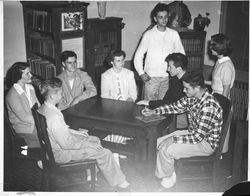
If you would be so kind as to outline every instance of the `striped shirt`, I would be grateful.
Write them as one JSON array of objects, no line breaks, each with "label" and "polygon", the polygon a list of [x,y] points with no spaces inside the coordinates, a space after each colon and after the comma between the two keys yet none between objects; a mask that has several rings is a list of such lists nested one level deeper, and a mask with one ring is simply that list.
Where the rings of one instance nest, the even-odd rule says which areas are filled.
[{"label": "striped shirt", "polygon": [[212,95],[207,92],[205,92],[200,99],[192,97],[188,98],[186,96],[174,103],[173,104],[161,106],[155,109],[156,114],[176,114],[180,113],[187,112],[188,116],[189,123],[188,130],[189,134],[178,136],[174,136],[174,143],[182,143],[195,144],[199,143],[204,139],[211,145],[214,150],[218,145],[219,140],[223,122],[222,108]]}]

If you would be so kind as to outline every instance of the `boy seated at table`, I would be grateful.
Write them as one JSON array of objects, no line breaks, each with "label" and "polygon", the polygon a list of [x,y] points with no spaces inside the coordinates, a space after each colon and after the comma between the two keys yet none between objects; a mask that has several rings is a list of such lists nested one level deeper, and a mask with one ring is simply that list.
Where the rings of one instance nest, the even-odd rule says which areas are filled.
[{"label": "boy seated at table", "polygon": [[[126,55],[124,51],[120,50],[114,50],[109,53],[109,54],[107,58],[108,64],[112,67],[102,74],[101,79],[101,97],[104,98],[119,100],[135,102],[137,98],[137,89],[133,71],[127,70],[129,69],[124,68],[125,59]],[[133,139],[117,135],[109,135],[103,139],[107,141],[125,144],[127,139]]]},{"label": "boy seated at table", "polygon": [[57,77],[61,79],[62,83],[62,98],[60,102],[58,104],[58,109],[63,110],[71,106],[76,104],[81,101],[94,96],[97,95],[96,87],[95,87],[91,78],[87,73],[77,68],[77,56],[75,52],[71,51],[64,51],[61,55],[61,62],[64,69],[64,71],[60,74]]},{"label": "boy seated at table", "polygon": [[111,68],[104,72],[101,76],[101,97],[104,98],[113,99],[117,100],[130,101],[134,102],[137,98],[137,89],[133,72],[123,67],[125,62],[124,60],[126,55],[124,51],[120,50],[114,50],[112,51],[111,51],[107,58],[108,63],[112,66]]},{"label": "boy seated at table", "polygon": [[77,160],[96,159],[98,168],[101,170],[104,176],[108,182],[112,187],[117,187],[118,191],[130,190],[130,184],[126,181],[125,176],[119,167],[114,159],[113,155],[110,150],[102,147],[99,138],[94,136],[90,136],[87,132],[80,132],[69,128],[69,126],[65,123],[63,115],[59,109],[56,106],[62,98],[62,81],[57,78],[52,78],[54,79],[44,81],[40,87],[41,93],[45,100],[44,104],[40,107],[38,111],[46,117],[47,127],[48,133],[55,158],[55,161],[59,163],[64,163],[68,162],[72,160]]},{"label": "boy seated at table", "polygon": [[[182,78],[185,73],[186,73],[188,61],[187,56],[181,53],[173,53],[171,54],[170,54],[166,57],[165,62],[167,62],[168,66],[167,70],[170,74],[169,87],[163,99],[157,100],[142,100],[136,103],[139,105],[144,105],[148,106],[149,109],[154,109],[162,105],[167,104],[174,103],[186,95],[183,91],[184,88],[182,82]],[[174,116],[169,114],[166,114],[166,119],[163,120],[158,126],[158,130],[160,134],[160,135],[164,135],[166,131],[169,135],[168,129],[167,129],[172,121]],[[176,127],[180,128],[187,127],[187,118],[186,113],[181,114],[177,115],[177,123]]]}]

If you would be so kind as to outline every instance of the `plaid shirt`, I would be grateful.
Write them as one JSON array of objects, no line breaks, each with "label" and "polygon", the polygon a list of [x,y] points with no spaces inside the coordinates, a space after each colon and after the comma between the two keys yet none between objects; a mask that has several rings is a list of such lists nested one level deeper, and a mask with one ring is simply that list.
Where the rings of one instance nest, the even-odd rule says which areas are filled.
[{"label": "plaid shirt", "polygon": [[218,145],[219,140],[222,127],[223,119],[222,109],[219,104],[212,95],[207,92],[205,92],[200,99],[198,99],[193,97],[189,98],[185,96],[181,99],[173,104],[161,106],[155,109],[156,114],[163,114],[167,113],[176,114],[180,113],[187,112],[189,122],[188,131],[190,133],[186,135],[176,136],[173,137],[175,143],[184,143],[195,144],[199,143],[204,139],[211,145],[214,150]]}]

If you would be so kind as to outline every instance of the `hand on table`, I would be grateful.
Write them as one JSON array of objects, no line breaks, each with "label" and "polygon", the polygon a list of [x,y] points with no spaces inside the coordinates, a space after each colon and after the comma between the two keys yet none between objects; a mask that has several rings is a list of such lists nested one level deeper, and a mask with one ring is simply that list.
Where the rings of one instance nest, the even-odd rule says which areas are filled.
[{"label": "hand on table", "polygon": [[76,104],[80,101],[78,97],[75,97],[70,104],[70,106],[72,106]]},{"label": "hand on table", "polygon": [[149,101],[147,100],[142,100],[140,101],[139,101],[135,104],[139,105],[143,105],[148,106],[149,105]]},{"label": "hand on table", "polygon": [[151,116],[149,115],[155,114],[155,111],[150,109],[146,107],[141,111],[142,115],[147,116]]},{"label": "hand on table", "polygon": [[134,102],[133,98],[130,97],[125,101]]}]

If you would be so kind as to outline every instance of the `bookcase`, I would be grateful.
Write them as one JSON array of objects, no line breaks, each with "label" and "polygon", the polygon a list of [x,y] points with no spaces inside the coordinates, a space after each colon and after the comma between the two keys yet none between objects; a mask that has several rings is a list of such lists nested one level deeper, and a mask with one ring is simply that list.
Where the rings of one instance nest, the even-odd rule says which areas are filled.
[{"label": "bookcase", "polygon": [[100,86],[101,74],[109,67],[105,64],[105,60],[108,54],[112,50],[117,49],[121,49],[121,40],[122,32],[121,32],[124,27],[124,23],[122,23],[122,18],[116,17],[106,17],[105,19],[91,18],[87,20],[86,47],[86,70],[91,77],[97,88],[98,93],[100,93]]},{"label": "bookcase", "polygon": [[188,31],[179,32],[180,37],[182,41],[183,46],[186,53],[186,55],[188,59],[188,70],[202,70],[204,63],[205,48],[205,44],[206,32],[204,31],[186,30]]},{"label": "bookcase", "polygon": [[23,8],[24,25],[27,60],[31,67],[31,72],[42,79],[48,79],[57,75],[62,71],[60,56],[61,52],[65,50],[71,50],[75,51],[77,55],[78,67],[83,67],[85,63],[85,36],[86,30],[87,8],[89,4],[84,2],[62,1],[21,1]]}]

